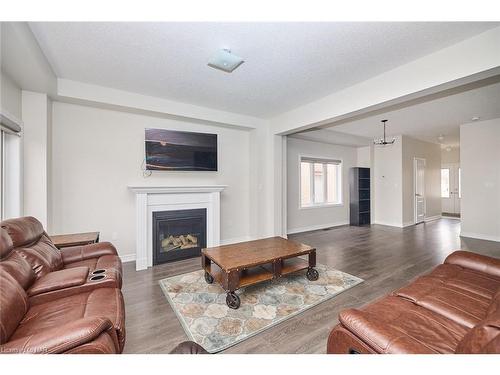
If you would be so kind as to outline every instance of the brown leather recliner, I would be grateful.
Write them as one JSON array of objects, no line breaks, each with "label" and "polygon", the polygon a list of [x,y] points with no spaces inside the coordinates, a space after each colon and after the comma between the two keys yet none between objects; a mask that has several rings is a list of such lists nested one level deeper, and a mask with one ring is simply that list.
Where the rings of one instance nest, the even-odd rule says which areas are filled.
[{"label": "brown leather recliner", "polygon": [[[33,298],[26,293],[37,281],[35,272],[23,256],[14,250],[11,238],[6,231],[1,230],[0,239],[0,297],[0,353],[120,353],[123,349],[125,339],[124,320],[125,316],[123,298],[119,288],[100,287],[58,298],[54,295],[44,301],[39,300],[36,304],[32,303]],[[43,275],[37,280],[43,280]]]},{"label": "brown leather recliner", "polygon": [[339,318],[340,322],[329,335],[327,346],[327,353],[482,353],[500,353],[500,259],[492,258],[469,252],[457,251],[447,257],[444,263],[425,276],[420,277],[412,283],[361,309],[351,309],[341,312]]},{"label": "brown leather recliner", "polygon": [[122,282],[122,264],[115,248],[111,243],[105,242],[81,246],[69,247],[60,250],[56,248],[45,231],[42,225],[35,217],[23,217],[3,221],[0,225],[9,235],[13,243],[14,251],[20,253],[31,265],[38,279],[52,272],[66,270],[58,275],[52,275],[54,283],[61,283],[64,278],[82,278],[87,269],[89,275],[98,270],[105,270],[106,276],[100,282],[104,286],[121,288]]}]

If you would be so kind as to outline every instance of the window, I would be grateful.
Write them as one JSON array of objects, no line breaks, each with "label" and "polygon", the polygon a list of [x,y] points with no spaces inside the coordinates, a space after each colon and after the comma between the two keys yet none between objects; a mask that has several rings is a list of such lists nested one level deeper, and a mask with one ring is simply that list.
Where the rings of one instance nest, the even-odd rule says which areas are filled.
[{"label": "window", "polygon": [[442,168],[444,169],[441,169],[441,197],[444,198],[449,198],[450,196],[450,169],[446,168]]},{"label": "window", "polygon": [[321,159],[316,158],[302,157],[300,161],[300,195],[301,199],[300,204],[301,207],[315,207],[329,205],[342,204],[341,183],[341,161],[337,160]]}]

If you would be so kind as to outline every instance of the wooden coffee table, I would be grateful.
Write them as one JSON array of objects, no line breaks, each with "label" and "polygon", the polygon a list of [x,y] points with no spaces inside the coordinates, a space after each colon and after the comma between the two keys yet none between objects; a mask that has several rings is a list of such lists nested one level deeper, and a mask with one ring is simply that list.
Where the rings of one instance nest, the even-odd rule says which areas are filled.
[{"label": "wooden coffee table", "polygon": [[[314,281],[318,279],[319,275],[316,269],[316,249],[309,246],[279,237],[264,239],[210,248],[202,248],[202,266],[205,271],[205,281],[210,284],[217,281],[227,293],[226,302],[230,308],[237,309],[240,305],[240,297],[234,292],[238,289],[307,269],[306,275],[309,280]],[[298,256],[308,255],[307,261]]]}]

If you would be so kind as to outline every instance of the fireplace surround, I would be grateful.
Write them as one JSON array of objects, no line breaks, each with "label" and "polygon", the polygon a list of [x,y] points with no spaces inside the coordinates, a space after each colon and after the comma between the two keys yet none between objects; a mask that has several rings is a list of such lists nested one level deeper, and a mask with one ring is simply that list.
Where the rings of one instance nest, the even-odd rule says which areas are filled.
[{"label": "fireplace surround", "polygon": [[223,185],[183,186],[165,186],[129,185],[128,188],[135,194],[136,202],[136,270],[138,271],[153,266],[153,213],[164,211],[172,211],[206,209],[206,248],[220,245],[220,193],[227,187]]}]

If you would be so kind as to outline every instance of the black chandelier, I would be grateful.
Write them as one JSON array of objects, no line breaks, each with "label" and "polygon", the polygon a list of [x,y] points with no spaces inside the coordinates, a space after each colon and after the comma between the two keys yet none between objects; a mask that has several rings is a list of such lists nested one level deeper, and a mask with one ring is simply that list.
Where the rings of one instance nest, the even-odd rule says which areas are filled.
[{"label": "black chandelier", "polygon": [[389,141],[386,140],[386,122],[389,121],[385,119],[380,121],[383,123],[383,129],[384,127],[383,134],[383,138],[377,139],[373,141],[374,145],[380,145],[384,146],[387,145],[391,145],[395,142],[395,138]]}]

